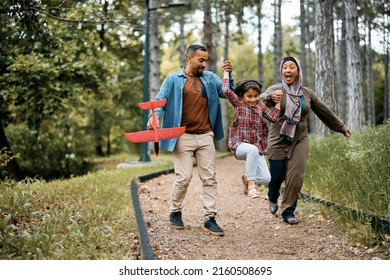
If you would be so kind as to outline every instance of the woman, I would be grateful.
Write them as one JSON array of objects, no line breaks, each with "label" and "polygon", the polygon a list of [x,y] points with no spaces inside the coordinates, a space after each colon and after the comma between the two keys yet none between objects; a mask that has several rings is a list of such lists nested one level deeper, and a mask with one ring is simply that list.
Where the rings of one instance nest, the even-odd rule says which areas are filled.
[{"label": "woman", "polygon": [[266,152],[268,128],[265,119],[271,122],[277,122],[280,116],[279,103],[275,104],[275,109],[271,110],[262,102],[260,101],[260,97],[262,85],[254,80],[243,80],[237,83],[234,91],[231,90],[229,84],[229,71],[224,73],[222,90],[234,108],[235,118],[230,127],[228,146],[237,160],[246,160],[246,174],[241,175],[244,185],[244,192],[250,198],[258,198],[259,195],[256,189],[256,183],[267,185],[271,178],[267,163],[264,155]]},{"label": "woman", "polygon": [[271,214],[275,214],[278,209],[278,199],[280,195],[280,187],[284,180],[285,188],[281,203],[281,210],[282,218],[289,224],[297,224],[298,220],[295,217],[294,213],[296,209],[299,193],[303,184],[303,180],[305,172],[306,162],[309,150],[309,141],[306,118],[311,109],[327,127],[333,131],[341,133],[348,138],[351,136],[351,132],[344,124],[314,93],[311,89],[303,86],[303,78],[299,62],[294,57],[286,57],[282,59],[280,66],[280,71],[282,82],[270,87],[261,95],[261,99],[271,108],[276,102],[280,102],[281,112],[281,118],[279,122],[270,125],[268,149],[268,157],[270,165],[271,180],[268,186],[268,191],[269,207]]}]

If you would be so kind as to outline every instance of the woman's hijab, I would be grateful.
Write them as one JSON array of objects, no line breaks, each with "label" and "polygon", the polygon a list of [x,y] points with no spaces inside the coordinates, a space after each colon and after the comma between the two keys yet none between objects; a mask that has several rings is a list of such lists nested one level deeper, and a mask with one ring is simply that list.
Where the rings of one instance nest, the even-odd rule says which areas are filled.
[{"label": "woman's hijab", "polygon": [[[283,91],[286,95],[286,103],[284,116],[282,118],[284,121],[281,128],[280,133],[281,136],[286,138],[288,141],[293,142],[296,128],[300,120],[302,107],[301,104],[301,98],[303,95],[303,77],[299,61],[293,57],[286,57],[282,59],[280,66],[280,72],[282,79],[282,85]],[[284,79],[282,74],[283,64],[288,61],[292,61],[297,65],[298,69],[298,74],[295,81],[292,85],[288,85]]]}]

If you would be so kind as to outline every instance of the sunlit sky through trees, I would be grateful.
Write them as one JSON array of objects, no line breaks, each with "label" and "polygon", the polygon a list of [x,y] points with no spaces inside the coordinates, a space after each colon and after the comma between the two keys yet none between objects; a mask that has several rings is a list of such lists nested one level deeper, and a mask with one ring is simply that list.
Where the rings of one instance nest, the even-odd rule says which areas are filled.
[{"label": "sunlit sky through trees", "polygon": [[[274,12],[272,5],[273,1],[265,0],[263,4],[262,11],[263,16],[262,23],[262,44],[263,52],[267,49],[273,40],[274,28],[273,20]],[[300,1],[296,0],[291,1],[283,1],[281,14],[282,16],[282,25],[296,26],[299,25],[300,5]],[[191,17],[191,20],[186,20],[185,32],[192,32],[192,35],[200,41],[203,36],[203,12],[199,10],[194,13]],[[252,18],[248,23],[243,26],[246,33],[250,35],[250,39],[253,44],[257,46],[257,35],[258,33],[256,29],[257,22],[257,18],[250,14],[249,10],[245,10],[247,19]],[[376,30],[372,30],[372,46],[375,51],[380,53],[384,52],[381,42],[383,35],[378,33]],[[169,32],[164,35],[166,40],[167,41],[171,40],[173,36],[179,36],[179,25],[178,23],[171,26],[172,32]],[[231,24],[231,29],[232,31],[236,30],[236,24],[233,20]],[[295,35],[301,34],[298,28]],[[311,46],[314,50],[314,41]]]}]

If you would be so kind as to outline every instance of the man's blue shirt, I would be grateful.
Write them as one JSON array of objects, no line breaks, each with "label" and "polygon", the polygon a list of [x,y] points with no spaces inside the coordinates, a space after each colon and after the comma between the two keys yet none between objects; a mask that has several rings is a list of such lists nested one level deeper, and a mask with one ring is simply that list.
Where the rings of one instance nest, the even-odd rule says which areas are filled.
[{"label": "man's blue shirt", "polygon": [[[159,91],[156,96],[155,100],[166,99],[168,103],[162,108],[157,108],[155,111],[157,119],[161,119],[164,110],[164,113],[161,128],[167,128],[180,127],[182,118],[183,89],[187,78],[184,73],[184,68],[169,75],[163,82]],[[226,98],[222,90],[222,82],[217,75],[210,71],[204,71],[203,75],[199,77],[203,84],[208,101],[209,115],[210,124],[216,140],[221,140],[224,136],[223,123],[219,98]],[[161,139],[160,146],[168,151],[172,152],[174,149],[178,138],[172,138],[174,139],[162,140]],[[234,79],[232,75],[230,75],[230,86],[233,91],[234,88]]]}]

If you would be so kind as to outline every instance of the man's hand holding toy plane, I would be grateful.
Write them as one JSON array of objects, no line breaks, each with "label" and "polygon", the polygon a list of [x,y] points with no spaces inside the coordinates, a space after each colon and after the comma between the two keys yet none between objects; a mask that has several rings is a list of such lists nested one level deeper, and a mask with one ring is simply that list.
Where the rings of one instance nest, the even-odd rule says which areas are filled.
[{"label": "man's hand holding toy plane", "polygon": [[159,129],[158,121],[156,117],[154,109],[156,108],[165,106],[166,102],[166,98],[161,100],[151,100],[147,102],[139,103],[139,107],[144,110],[151,110],[152,116],[152,129],[137,132],[129,133],[125,133],[125,137],[129,142],[138,143],[149,142],[154,141],[154,147],[155,155],[158,156],[159,152],[159,140],[165,140],[178,137],[184,134],[186,128],[185,126],[174,128],[169,128]]}]

